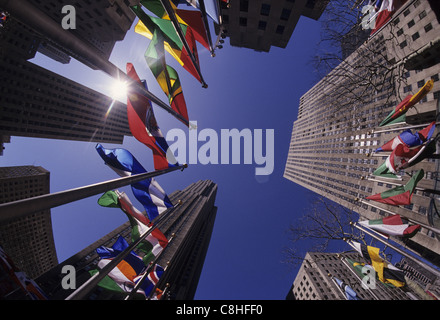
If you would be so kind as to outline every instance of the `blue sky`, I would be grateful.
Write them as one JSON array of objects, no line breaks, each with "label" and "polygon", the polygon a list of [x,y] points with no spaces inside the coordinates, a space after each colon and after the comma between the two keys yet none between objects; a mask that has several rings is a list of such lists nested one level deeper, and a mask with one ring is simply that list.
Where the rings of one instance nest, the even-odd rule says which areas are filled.
[{"label": "blue sky", "polygon": [[[168,194],[201,179],[212,179],[218,186],[216,204],[218,211],[213,233],[195,299],[284,299],[296,275],[296,269],[283,263],[283,251],[289,244],[287,230],[306,209],[312,193],[282,177],[287,156],[293,122],[296,118],[300,98],[318,79],[310,62],[320,38],[320,23],[305,17],[301,17],[287,47],[283,49],[274,47],[267,53],[229,46],[229,39],[225,39],[224,49],[218,50],[214,58],[200,45],[199,50],[202,74],[208,85],[206,90],[168,55],[167,63],[175,67],[179,74],[188,109],[189,118],[198,122],[198,131],[208,127],[220,133],[220,129],[275,129],[275,169],[270,176],[255,178],[255,164],[215,165],[191,165],[183,172],[178,171],[156,178]],[[42,166],[51,172],[51,193],[116,178],[115,173],[105,166],[95,150],[95,143],[28,138],[12,137],[0,161],[1,166],[26,165]],[[99,196],[95,196],[52,209],[53,230],[58,258],[61,262],[125,222],[126,218],[122,211],[99,207],[96,202]],[[116,45],[110,60],[123,71],[127,62],[133,63],[140,77],[146,79],[150,90],[162,100],[166,98],[153,77],[144,60],[144,52],[150,40],[134,33],[134,24],[125,39]],[[92,70],[73,60],[69,65],[61,65],[39,54],[33,62],[108,95],[113,80],[102,72]],[[122,145],[102,144],[107,148],[123,147],[133,153],[147,170],[154,171],[151,150],[131,137],[126,137]],[[186,129],[180,122],[158,107],[154,106],[157,120],[164,134],[172,128]],[[140,208],[129,189],[125,188],[133,203]],[[213,39],[217,38],[211,28]]]}]

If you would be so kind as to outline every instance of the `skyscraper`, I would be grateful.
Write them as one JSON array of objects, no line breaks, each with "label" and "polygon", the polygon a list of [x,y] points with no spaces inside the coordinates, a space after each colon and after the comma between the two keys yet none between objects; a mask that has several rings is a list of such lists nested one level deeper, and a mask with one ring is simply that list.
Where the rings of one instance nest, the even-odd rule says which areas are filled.
[{"label": "skyscraper", "polygon": [[[53,235],[50,209],[41,212],[37,212],[25,217],[9,221],[0,225],[0,244],[4,250],[11,258],[20,270],[26,272],[29,277],[34,278],[39,276],[52,268],[58,264]],[[42,167],[30,166],[17,166],[15,167],[0,167],[0,203],[4,203],[46,194],[50,192],[50,173]]]},{"label": "skyscraper", "polygon": [[[161,254],[157,264],[167,268],[158,285],[158,289],[164,289],[168,283],[166,299],[193,299],[204,262],[213,229],[217,208],[215,204],[217,185],[209,180],[195,182],[182,190],[175,191],[169,195],[171,201],[176,205],[179,200],[183,203],[176,208],[168,218],[161,230],[168,239],[173,235],[173,239]],[[76,271],[76,279],[78,287],[90,277],[88,271],[96,268],[99,259],[96,250],[99,246],[111,247],[120,234],[130,242],[131,227],[129,221],[89,246],[61,263],[35,280],[52,299],[64,299],[71,294],[74,290],[64,290],[60,284],[65,275],[61,271],[64,265],[72,265]],[[98,288],[89,295],[89,299],[121,299],[123,296]]]},{"label": "skyscraper", "polygon": [[[0,65],[3,71],[3,75],[0,81],[0,137],[19,136],[101,142],[122,143],[124,135],[131,135],[127,121],[126,106],[122,103],[82,85],[27,61],[35,56],[39,49],[58,61],[68,62],[69,58],[66,54],[65,49],[47,40],[44,35],[39,34],[24,24],[16,20],[11,16],[0,30]],[[82,15],[76,14],[79,20],[84,20],[73,32],[86,41],[90,42],[104,57],[108,57],[116,41],[123,39],[134,18],[126,3],[101,1],[97,2],[77,1],[75,6]],[[61,9],[68,2],[47,1],[32,1],[51,18],[55,20],[62,18]],[[87,64],[85,60],[75,54],[77,59]]]},{"label": "skyscraper", "polygon": [[[247,0],[241,0],[239,1],[233,1],[228,5],[221,1],[222,33],[229,37],[231,46],[243,47],[253,49],[257,51],[269,52],[271,46],[285,48],[301,16],[318,20],[327,5],[328,1],[303,0],[281,0],[273,1],[255,0],[251,1]],[[216,32],[220,32],[217,27]]]},{"label": "skyscraper", "polygon": [[379,280],[369,283],[370,289],[366,283],[366,279],[357,275],[354,269],[346,258],[356,262],[363,262],[357,253],[344,253],[342,254],[330,253],[308,252],[288,293],[286,298],[289,300],[345,300],[346,298],[344,293],[332,278],[334,277],[342,281],[352,289],[361,300],[410,300],[415,296],[411,291],[409,295],[400,288],[393,288],[382,284]]},{"label": "skyscraper", "polygon": [[[391,20],[306,93],[300,99],[297,119],[294,123],[284,177],[316,193],[356,211],[365,219],[374,219],[386,216],[392,212],[428,226],[435,223],[432,206],[438,197],[437,179],[439,163],[435,158],[429,158],[401,172],[402,180],[385,179],[371,174],[387,159],[388,153],[372,153],[378,148],[407,128],[419,130],[429,123],[436,120],[437,106],[440,90],[439,83],[440,66],[434,53],[440,47],[435,40],[439,29],[438,11],[433,9],[428,1],[408,1],[393,15]],[[412,198],[412,204],[398,207],[367,200],[365,198],[406,183],[412,174],[422,168],[425,174]],[[409,94],[415,94],[429,79],[434,81],[433,89],[415,106],[406,113],[406,122],[379,128],[379,123]],[[440,236],[427,228],[423,230],[405,244],[437,264],[440,264]]]}]

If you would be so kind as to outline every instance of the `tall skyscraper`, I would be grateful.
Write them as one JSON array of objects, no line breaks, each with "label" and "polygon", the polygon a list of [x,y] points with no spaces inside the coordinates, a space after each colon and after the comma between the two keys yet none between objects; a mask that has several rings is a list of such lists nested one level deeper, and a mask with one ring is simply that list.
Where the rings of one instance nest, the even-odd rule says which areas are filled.
[{"label": "tall skyscraper", "polygon": [[[318,20],[327,5],[328,1],[304,0],[279,0],[273,1],[255,0],[251,1],[247,0],[241,0],[239,1],[231,1],[229,5],[224,2],[220,1],[221,14],[222,20],[222,32],[225,36],[230,38],[230,45],[233,46],[249,48],[258,51],[269,52],[271,46],[285,48],[301,16]],[[219,28],[216,28],[216,32],[219,33]]]},{"label": "tall skyscraper", "polygon": [[[169,195],[171,201],[176,205],[179,200],[183,203],[176,208],[168,218],[161,230],[169,240],[173,233],[173,239],[161,254],[157,262],[162,267],[168,268],[161,278],[158,284],[158,289],[164,289],[168,283],[166,299],[178,300],[193,299],[202,269],[212,233],[217,210],[215,206],[215,199],[218,185],[209,180],[195,182],[182,190],[176,191]],[[61,282],[65,275],[61,271],[63,266],[72,265],[76,271],[76,279],[78,287],[90,277],[88,271],[96,268],[99,258],[95,250],[100,246],[111,247],[120,235],[131,242],[131,229],[129,221],[89,246],[61,263],[39,277],[36,281],[51,299],[64,299],[74,291],[62,289]],[[113,293],[98,287],[89,295],[88,299],[122,299],[124,295]]]},{"label": "tall skyscraper", "polygon": [[406,292],[400,288],[390,287],[383,284],[378,280],[367,285],[367,280],[364,276],[360,277],[350,263],[346,258],[356,262],[363,262],[362,258],[356,253],[344,253],[342,254],[330,253],[308,252],[288,293],[285,299],[292,300],[345,300],[346,296],[335,281],[331,278],[336,278],[342,281],[352,289],[361,300],[410,300],[414,298],[418,298],[412,291]]},{"label": "tall skyscraper", "polygon": [[[374,219],[386,216],[391,212],[421,223],[438,227],[433,203],[438,202],[438,185],[439,159],[429,158],[401,172],[402,180],[385,179],[371,174],[387,159],[389,153],[371,153],[407,128],[418,130],[436,119],[440,89],[440,65],[435,53],[439,48],[437,37],[439,29],[439,12],[432,8],[429,1],[408,1],[393,15],[392,19],[299,99],[298,119],[294,122],[284,177],[316,193],[356,211],[365,219]],[[422,168],[425,174],[413,196],[411,205],[397,207],[364,199],[369,196],[406,183],[412,174]],[[409,94],[415,94],[429,79],[434,81],[433,89],[415,106],[406,113],[406,123],[379,127],[380,122]],[[424,228],[416,236],[407,241],[406,245],[440,266],[440,235]],[[420,125],[416,129],[410,125]]]},{"label": "tall skyscraper", "polygon": [[[9,221],[0,225],[0,245],[13,261],[20,270],[26,272],[29,277],[34,278],[39,276],[52,268],[58,264],[53,235],[50,209],[41,212],[37,212],[25,217]],[[42,167],[30,166],[18,166],[16,167],[0,167],[0,203],[4,203],[46,194],[50,192],[50,173]]]}]

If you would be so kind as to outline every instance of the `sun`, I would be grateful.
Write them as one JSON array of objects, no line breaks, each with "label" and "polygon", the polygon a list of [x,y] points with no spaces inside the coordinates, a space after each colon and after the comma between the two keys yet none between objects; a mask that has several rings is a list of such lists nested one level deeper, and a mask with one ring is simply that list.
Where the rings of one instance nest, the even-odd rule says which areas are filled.
[{"label": "sun", "polygon": [[117,100],[122,100],[122,101],[126,100],[127,92],[128,87],[126,82],[118,80],[115,80],[112,85],[111,88],[111,95],[112,99]]}]

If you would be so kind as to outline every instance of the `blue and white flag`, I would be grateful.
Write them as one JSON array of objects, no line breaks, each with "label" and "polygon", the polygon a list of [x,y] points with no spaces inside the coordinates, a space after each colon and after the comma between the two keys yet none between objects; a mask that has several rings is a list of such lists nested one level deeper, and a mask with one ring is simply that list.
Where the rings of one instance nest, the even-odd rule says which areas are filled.
[{"label": "blue and white flag", "polygon": [[[154,178],[153,178],[134,183],[131,185],[132,191],[136,199],[143,205],[148,216],[151,221],[163,212],[168,208],[173,207],[173,205],[165,192]],[[147,172],[130,152],[122,148],[110,149],[105,149],[101,144],[97,144],[96,149],[98,153],[108,166],[114,170],[119,176],[129,176]]]},{"label": "blue and white flag", "polygon": [[[150,271],[147,276],[143,281],[140,287],[146,296],[148,296],[151,292],[157,285],[160,279],[164,272],[164,268],[159,265],[155,264],[153,268]],[[160,299],[161,293],[161,291],[155,290],[157,291],[153,294],[152,299]],[[133,280],[136,283],[142,279],[143,273]]]}]

